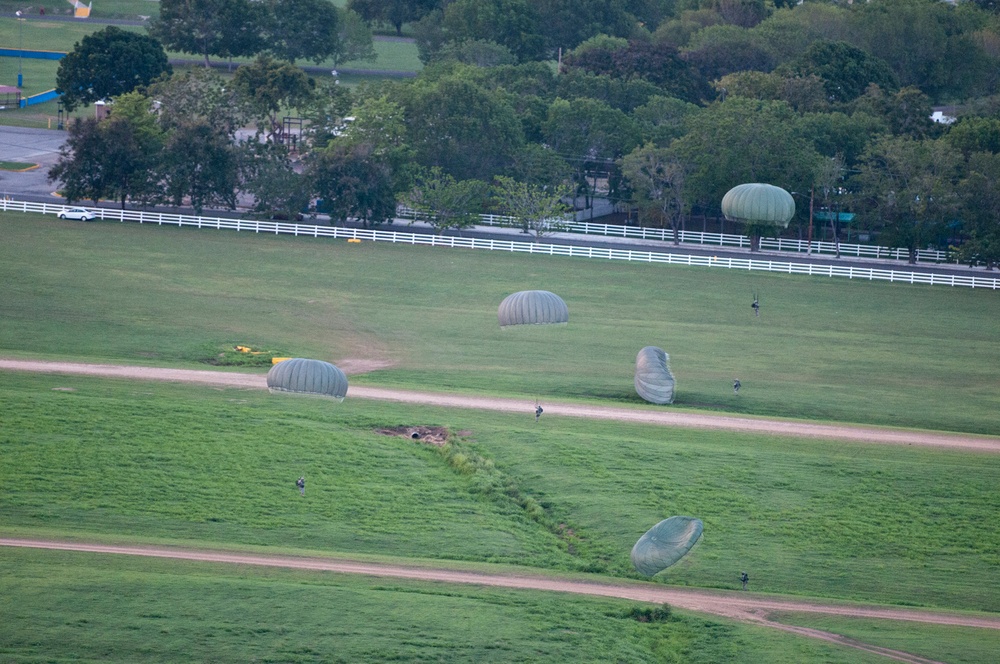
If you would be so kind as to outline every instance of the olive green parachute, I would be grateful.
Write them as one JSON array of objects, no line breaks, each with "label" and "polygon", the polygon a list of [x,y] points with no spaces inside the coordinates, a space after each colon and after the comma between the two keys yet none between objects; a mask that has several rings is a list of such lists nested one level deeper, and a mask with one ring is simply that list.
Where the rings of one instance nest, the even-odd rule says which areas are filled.
[{"label": "olive green parachute", "polygon": [[782,188],[763,183],[746,183],[732,188],[724,195],[721,205],[722,212],[727,220],[771,224],[782,227],[787,227],[795,212],[795,204],[791,194]]},{"label": "olive green parachute", "polygon": [[540,290],[529,290],[511,294],[502,301],[498,309],[498,319],[501,327],[516,325],[522,325],[563,324],[568,322],[569,315],[566,303],[557,295],[548,291]]},{"label": "olive green parachute", "polygon": [[660,522],[644,534],[636,543],[631,552],[631,559],[637,571],[647,576],[653,576],[677,562],[692,548],[701,536],[703,531],[703,522],[696,518],[684,516],[674,516]]},{"label": "olive green parachute", "polygon": [[342,370],[330,363],[318,360],[299,358],[293,358],[276,363],[267,374],[267,387],[272,392],[286,392],[330,397],[341,401],[345,398],[348,387],[347,377]]},{"label": "olive green parachute", "polygon": [[649,402],[657,404],[671,404],[674,399],[675,380],[669,368],[669,355],[659,347],[648,346],[641,349],[637,355],[634,382],[636,391],[640,397]]}]

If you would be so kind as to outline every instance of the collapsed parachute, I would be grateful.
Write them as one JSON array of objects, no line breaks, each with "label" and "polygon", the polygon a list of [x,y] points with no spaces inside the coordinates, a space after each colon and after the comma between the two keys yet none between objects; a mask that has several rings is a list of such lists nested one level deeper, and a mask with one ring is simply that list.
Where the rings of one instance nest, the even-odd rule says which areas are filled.
[{"label": "collapsed parachute", "polygon": [[569,314],[567,304],[557,295],[545,290],[531,290],[514,293],[506,297],[498,307],[498,319],[501,327],[525,324],[557,324],[568,323]]},{"label": "collapsed parachute", "polygon": [[636,543],[631,552],[631,559],[637,571],[647,576],[652,576],[669,567],[686,555],[702,535],[704,525],[700,519],[684,516],[674,516],[660,522],[644,534]]},{"label": "collapsed parachute", "polygon": [[675,380],[669,368],[669,355],[659,347],[647,346],[640,350],[637,356],[634,383],[636,391],[640,397],[649,402],[656,404],[671,404],[674,399]]},{"label": "collapsed parachute", "polygon": [[348,387],[347,377],[342,370],[330,363],[318,360],[299,358],[293,358],[276,363],[267,374],[267,387],[272,392],[287,392],[330,397],[341,401],[345,398]]}]

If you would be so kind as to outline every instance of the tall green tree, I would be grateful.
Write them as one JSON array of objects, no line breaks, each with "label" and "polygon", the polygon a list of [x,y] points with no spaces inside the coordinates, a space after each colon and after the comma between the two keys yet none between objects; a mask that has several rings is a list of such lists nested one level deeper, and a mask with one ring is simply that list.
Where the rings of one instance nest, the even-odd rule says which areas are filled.
[{"label": "tall green tree", "polygon": [[67,141],[61,149],[58,161],[48,172],[48,180],[60,183],[64,196],[70,201],[89,199],[96,203],[102,199],[111,199],[119,201],[123,210],[129,198],[142,204],[153,200],[157,194],[156,171],[162,148],[163,136],[151,111],[149,99],[137,93],[128,93],[116,99],[114,111],[110,117],[101,121],[76,119],[70,126]]},{"label": "tall green tree", "polygon": [[683,123],[686,116],[698,111],[700,107],[676,98],[663,96],[656,96],[649,99],[647,103],[635,109],[631,115],[645,142],[651,141],[661,147],[666,147],[683,133]]},{"label": "tall green tree", "polygon": [[[580,99],[571,102],[564,99],[556,99],[549,107],[547,118],[542,127],[545,142],[559,155],[575,166],[578,189],[585,194],[589,208],[590,198],[596,193],[598,174],[606,175],[616,168],[615,161],[638,145],[640,140],[639,131],[632,119],[622,112],[596,100]],[[589,183],[588,178],[593,178],[593,187]]]},{"label": "tall green tree", "polygon": [[223,207],[235,210],[238,181],[238,162],[235,147],[226,134],[211,126],[205,120],[193,119],[173,128],[167,135],[157,166],[160,176],[164,200],[175,206],[188,202],[198,215],[206,207]]},{"label": "tall green tree", "polygon": [[156,81],[147,88],[149,97],[156,100],[157,111],[160,124],[167,129],[195,119],[204,121],[214,129],[234,138],[237,130],[245,125],[250,119],[250,111],[245,102],[237,93],[232,84],[213,70],[202,68],[195,68],[178,72],[169,78]]},{"label": "tall green tree", "polygon": [[627,114],[631,113],[638,107],[649,103],[652,98],[664,95],[662,89],[647,80],[636,77],[626,78],[607,75],[598,75],[573,68],[557,78],[556,95],[565,99],[588,98],[598,100]]},{"label": "tall green tree", "polygon": [[377,58],[371,29],[357,13],[348,9],[338,9],[337,34],[338,41],[336,50],[331,55],[335,68],[343,62],[352,62],[359,61],[374,62]]},{"label": "tall green tree", "polygon": [[293,163],[287,146],[279,143],[263,143],[255,141],[248,141],[237,145],[238,169],[241,191],[253,197],[252,215],[259,217],[292,220],[309,208],[312,198],[312,182],[310,177],[298,171]]},{"label": "tall green tree", "polygon": [[475,225],[488,195],[488,184],[479,180],[457,180],[436,166],[419,174],[412,188],[403,198],[403,203],[416,212],[416,218],[411,223],[422,221],[430,224],[440,234],[449,229],[459,230]]},{"label": "tall green tree", "polygon": [[581,69],[591,73],[625,79],[641,78],[657,86],[662,93],[694,103],[698,103],[713,96],[711,89],[705,77],[683,58],[677,49],[670,44],[637,39],[629,41],[622,47],[611,41],[599,47],[582,49],[563,57],[563,65],[566,70]]},{"label": "tall green tree", "polygon": [[887,93],[877,86],[872,84],[853,104],[854,109],[883,119],[892,133],[917,138],[931,137],[940,133],[943,129],[931,120],[932,106],[930,98],[917,87],[907,86],[893,94]]},{"label": "tall green tree", "polygon": [[539,25],[548,49],[552,52],[561,47],[568,52],[587,40],[601,34],[624,38],[633,36],[638,26],[639,20],[632,12],[628,2],[620,0],[539,0],[534,3],[539,16]]},{"label": "tall green tree", "polygon": [[63,105],[68,112],[95,101],[114,97],[148,84],[162,75],[172,73],[172,68],[159,41],[148,36],[124,30],[114,26],[109,26],[85,37],[59,62],[56,84]]},{"label": "tall green tree", "polygon": [[962,218],[965,241],[955,249],[959,259],[972,265],[984,265],[991,270],[1000,265],[1000,187],[996,186],[1000,178],[1000,154],[989,152],[979,152],[970,155],[967,164],[966,173],[960,184],[959,191],[962,202]]},{"label": "tall green tree", "polygon": [[987,27],[991,21],[989,14],[964,6],[930,0],[881,0],[877,2],[853,4],[850,12],[851,42],[887,63],[893,71],[901,86],[915,86],[934,99],[949,98],[966,98],[982,92],[979,78],[992,76],[997,62],[988,55],[973,33]]},{"label": "tall green tree", "polygon": [[418,169],[414,162],[414,151],[407,142],[406,124],[403,108],[386,95],[365,97],[350,111],[354,120],[347,124],[336,141],[351,144],[363,144],[369,146],[372,157],[380,160],[387,164],[393,174],[394,192],[400,193],[409,189]]},{"label": "tall green tree", "polygon": [[417,163],[428,168],[436,166],[459,180],[477,179],[487,181],[497,174],[507,172],[514,164],[514,159],[524,142],[523,128],[506,92],[485,89],[467,78],[460,76],[449,76],[436,81],[419,80],[401,89],[395,100],[404,110],[408,143],[414,152]]},{"label": "tall green tree", "polygon": [[621,161],[621,171],[631,184],[641,214],[649,216],[672,229],[674,244],[680,244],[679,233],[684,215],[690,209],[685,194],[685,187],[688,166],[671,153],[669,149],[657,147],[651,142],[625,156]]},{"label": "tall green tree", "polygon": [[420,20],[440,4],[439,0],[348,0],[347,8],[355,12],[368,22],[385,23],[394,27],[398,36],[402,36],[402,28],[403,24]]},{"label": "tall green tree", "polygon": [[672,144],[671,149],[678,158],[690,167],[687,189],[690,200],[709,210],[718,210],[724,195],[730,188],[743,183],[762,182],[797,191],[807,190],[811,182],[811,175],[821,158],[803,135],[798,115],[785,102],[759,101],[734,97],[686,117],[686,133]]},{"label": "tall green tree", "polygon": [[532,3],[527,0],[454,0],[445,6],[441,25],[446,41],[461,42],[471,40],[488,40],[506,47],[522,62],[544,59],[544,39],[540,33],[539,18]]},{"label": "tall green tree", "polygon": [[880,233],[880,242],[908,250],[910,263],[916,262],[917,251],[940,242],[946,225],[956,216],[960,202],[956,189],[960,175],[960,154],[943,140],[919,140],[903,136],[884,136],[873,142],[862,161],[854,185],[861,210]]},{"label": "tall green tree", "polygon": [[315,86],[315,81],[307,76],[302,70],[289,62],[276,60],[266,55],[261,55],[254,62],[239,67],[233,77],[232,85],[257,121],[259,131],[267,131],[269,136],[274,137],[282,130],[277,115],[281,109],[307,104],[311,99]]},{"label": "tall green tree", "polygon": [[548,185],[539,185],[521,181],[499,175],[494,182],[494,199],[497,207],[512,219],[511,225],[521,228],[523,232],[533,234],[535,242],[539,242],[543,236],[559,231],[563,228],[569,209],[564,200],[571,195],[572,189],[568,184]]},{"label": "tall green tree", "polygon": [[821,40],[812,43],[801,56],[783,67],[785,71],[803,76],[816,75],[822,80],[828,97],[831,101],[844,102],[852,101],[863,94],[870,85],[876,85],[887,92],[894,92],[898,87],[896,77],[886,62],[861,49],[842,41]]},{"label": "tall green tree", "polygon": [[944,139],[966,156],[976,152],[1000,153],[1000,118],[984,118],[972,116],[961,118],[953,125],[949,129]]},{"label": "tall green tree", "polygon": [[307,175],[311,178],[314,193],[323,201],[321,211],[329,213],[332,223],[343,223],[352,218],[359,220],[366,226],[377,225],[391,220],[395,217],[396,201],[391,168],[386,161],[373,155],[370,145],[362,143],[333,143],[326,149],[311,154],[307,166]]},{"label": "tall green tree", "polygon": [[771,45],[759,32],[732,25],[709,26],[692,36],[691,41],[684,50],[684,59],[697,67],[700,73],[711,81],[733,72],[755,71],[768,72],[774,69],[779,62],[778,57]]},{"label": "tall green tree", "polygon": [[341,46],[339,27],[339,10],[328,0],[264,0],[265,11],[264,38],[267,44],[266,48],[275,58],[292,62],[299,60],[309,60],[318,63],[339,53]]},{"label": "tall green tree", "polygon": [[160,0],[159,17],[150,22],[149,33],[171,50],[201,55],[207,68],[210,64],[210,56],[226,58],[255,55],[267,47],[262,35],[267,25],[267,9],[263,3],[250,0]]}]

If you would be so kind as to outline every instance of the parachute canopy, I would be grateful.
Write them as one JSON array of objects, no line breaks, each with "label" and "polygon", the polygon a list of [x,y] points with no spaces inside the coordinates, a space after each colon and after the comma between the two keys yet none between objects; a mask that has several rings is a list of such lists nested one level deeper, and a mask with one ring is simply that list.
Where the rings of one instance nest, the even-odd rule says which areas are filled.
[{"label": "parachute canopy", "polygon": [[722,199],[721,208],[726,219],[744,222],[769,223],[786,228],[795,212],[795,203],[790,193],[779,187],[762,183],[748,183],[739,185],[729,190]]},{"label": "parachute canopy", "polygon": [[637,355],[634,382],[636,391],[640,397],[649,402],[656,404],[669,404],[673,402],[674,396],[675,380],[669,368],[669,355],[659,347],[648,346],[641,349]]},{"label": "parachute canopy", "polygon": [[568,323],[568,308],[564,301],[557,295],[548,291],[540,290],[529,290],[511,294],[502,301],[498,309],[498,319],[501,327],[525,324],[555,324]]},{"label": "parachute canopy", "polygon": [[703,522],[696,518],[684,516],[674,516],[660,522],[644,534],[635,544],[631,553],[631,559],[636,569],[643,575],[652,576],[674,564],[690,550],[701,536],[703,531]]},{"label": "parachute canopy", "polygon": [[276,363],[267,374],[267,387],[272,392],[288,392],[330,397],[342,401],[346,395],[348,387],[347,377],[342,370],[330,363],[318,360],[298,358],[293,358]]}]

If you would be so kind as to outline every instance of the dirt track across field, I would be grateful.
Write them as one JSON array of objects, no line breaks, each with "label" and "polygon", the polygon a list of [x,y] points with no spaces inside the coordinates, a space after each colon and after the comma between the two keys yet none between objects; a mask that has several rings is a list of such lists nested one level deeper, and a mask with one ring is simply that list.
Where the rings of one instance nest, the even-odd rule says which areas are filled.
[{"label": "dirt track across field", "polygon": [[[543,406],[546,420],[560,416],[621,421],[685,428],[724,430],[787,436],[910,446],[926,446],[996,453],[1000,453],[1000,437],[964,435],[898,429],[817,424],[805,422],[693,413],[667,410],[636,409],[546,402]],[[0,370],[98,376],[131,379],[182,382],[250,389],[266,389],[265,375],[204,370],[190,370],[132,366],[17,360],[0,358]],[[357,386],[350,386],[347,398],[372,399],[414,404],[520,413],[533,417],[535,401],[501,398],[480,397]],[[347,358],[336,364],[348,374],[363,373],[385,365]]]},{"label": "dirt track across field", "polygon": [[[931,611],[818,603],[741,593],[671,588],[655,584],[622,583],[618,584],[591,583],[540,576],[488,575],[450,570],[384,565],[327,559],[253,555],[240,553],[0,538],[0,546],[39,548],[110,554],[157,557],[195,561],[305,569],[427,581],[541,590],[613,597],[656,603],[667,603],[677,608],[761,624],[781,630],[858,649],[910,664],[940,664],[933,660],[864,643],[828,632],[778,623],[769,616],[779,612],[819,613],[854,617],[1000,629],[1000,618],[983,618]],[[553,403],[545,403],[545,417],[562,416],[625,421],[675,427],[716,429],[885,444],[928,446],[1000,453],[1000,438],[887,429],[817,425],[809,423],[700,414]],[[130,366],[0,359],[0,370],[193,383],[247,389],[267,389],[264,375],[217,371],[172,369]],[[529,418],[534,411],[534,401],[477,397],[352,386],[348,398],[387,400],[405,403],[523,413]],[[346,373],[355,374],[381,368],[379,364],[347,359],[337,363]]]},{"label": "dirt track across field", "polygon": [[760,596],[744,592],[679,589],[651,583],[606,583],[579,581],[539,575],[495,575],[443,569],[401,566],[312,557],[272,556],[220,551],[96,544],[42,540],[0,538],[0,546],[151,557],[211,563],[287,568],[435,582],[547,591],[618,598],[661,604],[666,603],[673,607],[762,625],[863,650],[913,664],[927,664],[935,661],[907,653],[862,643],[833,633],[778,623],[768,617],[773,613],[816,613],[852,617],[970,627],[1000,630],[1000,618],[980,617],[915,609],[905,609],[839,604],[822,604],[801,600]]}]

